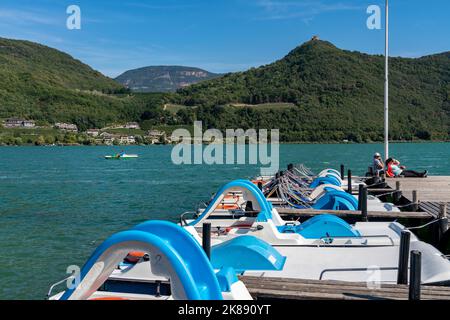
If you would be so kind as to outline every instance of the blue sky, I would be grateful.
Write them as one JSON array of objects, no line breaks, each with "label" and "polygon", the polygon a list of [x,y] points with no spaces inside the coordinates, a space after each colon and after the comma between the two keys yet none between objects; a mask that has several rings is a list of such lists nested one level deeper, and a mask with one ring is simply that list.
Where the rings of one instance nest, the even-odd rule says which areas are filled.
[{"label": "blue sky", "polygon": [[[366,26],[366,8],[373,4],[384,6],[384,0],[180,0],[0,0],[0,37],[31,40],[62,50],[109,76],[116,76],[126,70],[149,65],[184,65],[201,67],[214,72],[238,71],[269,63],[281,58],[294,48],[316,35],[342,48],[370,53],[384,53],[384,30],[369,31]],[[417,0],[390,0],[391,14],[391,53],[395,56],[416,57],[450,50],[450,0],[421,1]],[[66,8],[73,4],[81,6],[81,30],[67,30],[66,25]]]}]

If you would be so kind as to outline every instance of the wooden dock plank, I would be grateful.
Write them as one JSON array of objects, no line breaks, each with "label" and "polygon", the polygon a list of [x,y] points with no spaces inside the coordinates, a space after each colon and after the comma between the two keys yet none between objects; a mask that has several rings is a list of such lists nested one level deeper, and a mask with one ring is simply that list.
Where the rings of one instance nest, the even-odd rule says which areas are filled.
[{"label": "wooden dock plank", "polygon": [[[278,213],[282,216],[314,216],[328,213],[345,218],[356,217],[361,216],[361,211],[339,210],[326,210],[304,209],[285,208],[281,207],[276,207]],[[405,218],[428,219],[434,217],[426,212],[392,212],[372,211],[368,211],[368,218],[383,218],[390,219]]]},{"label": "wooden dock plank", "polygon": [[[279,278],[253,277],[244,276],[240,278],[244,283],[254,298],[289,299],[301,300],[304,299],[327,300],[377,300],[381,299],[400,300],[404,300],[408,299],[408,286],[404,285],[386,284],[382,284],[380,288],[369,288],[366,283],[357,283],[338,281],[328,281],[310,280]],[[422,286],[422,293],[421,298],[424,300],[450,300],[450,288],[446,287]]]}]

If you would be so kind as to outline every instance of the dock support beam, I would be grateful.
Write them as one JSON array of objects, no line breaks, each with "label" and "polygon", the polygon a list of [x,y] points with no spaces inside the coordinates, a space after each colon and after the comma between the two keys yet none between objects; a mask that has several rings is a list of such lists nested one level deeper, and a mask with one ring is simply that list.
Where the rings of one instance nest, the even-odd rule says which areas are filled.
[{"label": "dock support beam", "polygon": [[401,236],[400,243],[399,256],[398,275],[397,280],[397,284],[407,284],[408,282],[408,263],[409,259],[410,241],[410,232],[406,231],[402,231]]},{"label": "dock support beam", "polygon": [[347,181],[348,179],[348,185],[347,192],[350,194],[352,194],[352,171],[350,170],[348,170]]},{"label": "dock support beam", "polygon": [[421,299],[421,252],[416,250],[411,252],[411,270],[410,274],[409,293],[409,300],[417,301]]},{"label": "dock support beam", "polygon": [[203,224],[202,237],[202,246],[209,260],[211,256],[211,223],[205,223]]}]

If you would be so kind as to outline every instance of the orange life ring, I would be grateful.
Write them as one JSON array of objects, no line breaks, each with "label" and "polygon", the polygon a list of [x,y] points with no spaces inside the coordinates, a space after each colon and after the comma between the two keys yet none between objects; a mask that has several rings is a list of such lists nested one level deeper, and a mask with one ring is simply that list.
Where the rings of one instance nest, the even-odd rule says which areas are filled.
[{"label": "orange life ring", "polygon": [[144,252],[136,251],[132,251],[131,253],[130,251],[125,259],[125,260],[130,263],[136,263],[145,256],[146,253]]},{"label": "orange life ring", "polygon": [[94,301],[98,300],[99,301],[110,301],[115,300],[113,301],[124,300],[130,300],[125,298],[119,297],[100,297],[98,298],[89,299],[89,300]]},{"label": "orange life ring", "polygon": [[217,207],[217,209],[230,210],[238,209],[240,207],[236,204],[219,204]]},{"label": "orange life ring", "polygon": [[226,233],[228,233],[233,229],[250,229],[252,226],[252,224],[243,224],[239,225],[228,227],[225,229]]}]

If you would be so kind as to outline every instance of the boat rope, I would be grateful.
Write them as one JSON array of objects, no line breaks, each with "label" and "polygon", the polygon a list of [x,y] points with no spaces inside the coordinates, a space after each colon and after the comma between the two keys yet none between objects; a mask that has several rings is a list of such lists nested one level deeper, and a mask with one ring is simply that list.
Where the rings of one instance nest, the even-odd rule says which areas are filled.
[{"label": "boat rope", "polygon": [[424,228],[430,225],[445,219],[448,219],[446,218],[439,218],[437,219],[432,221],[421,226],[413,227],[409,227],[405,229],[407,230],[415,230]]}]

